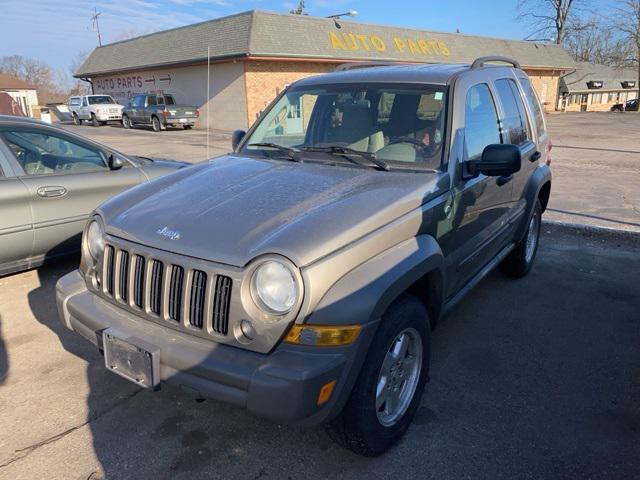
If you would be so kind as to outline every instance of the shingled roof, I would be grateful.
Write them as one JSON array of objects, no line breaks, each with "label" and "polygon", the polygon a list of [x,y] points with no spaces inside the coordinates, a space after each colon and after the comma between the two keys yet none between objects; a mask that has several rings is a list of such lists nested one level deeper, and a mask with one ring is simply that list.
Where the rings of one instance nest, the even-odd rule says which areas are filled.
[{"label": "shingled roof", "polygon": [[330,61],[367,60],[443,63],[470,63],[479,56],[500,54],[514,58],[524,66],[534,68],[573,69],[573,61],[565,50],[556,45],[403,28],[359,23],[340,20],[338,29],[333,20],[318,17],[273,13],[255,10],[196,24],[155,33],[99,47],[94,50],[75,74],[78,78],[137,69],[191,64],[206,61],[208,46],[213,60],[243,57],[274,57],[314,59]]},{"label": "shingled roof", "polygon": [[599,81],[603,82],[602,88],[595,90],[623,90],[621,82],[625,81],[636,82],[634,89],[637,89],[637,83],[638,71],[634,69],[618,69],[604,65],[594,64],[587,62],[576,62],[575,71],[563,77],[560,88],[561,92],[566,92],[570,93],[594,91],[588,88],[587,83],[593,81]]}]

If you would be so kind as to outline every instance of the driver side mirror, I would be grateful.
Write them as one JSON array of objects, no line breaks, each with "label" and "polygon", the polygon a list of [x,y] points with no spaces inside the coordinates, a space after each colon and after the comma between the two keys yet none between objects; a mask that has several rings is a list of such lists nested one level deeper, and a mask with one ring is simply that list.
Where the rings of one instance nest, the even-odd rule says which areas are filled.
[{"label": "driver side mirror", "polygon": [[485,147],[480,160],[473,160],[468,162],[469,172],[473,175],[481,173],[487,176],[505,176],[510,175],[519,171],[521,167],[521,152],[518,146],[510,144],[493,144]]},{"label": "driver side mirror", "polygon": [[232,132],[232,148],[234,152],[235,152],[238,146],[246,134],[247,133],[243,130],[239,129]]},{"label": "driver side mirror", "polygon": [[111,154],[109,157],[108,161],[108,165],[110,170],[117,170],[121,169],[124,165],[124,163],[123,159],[118,156]]}]

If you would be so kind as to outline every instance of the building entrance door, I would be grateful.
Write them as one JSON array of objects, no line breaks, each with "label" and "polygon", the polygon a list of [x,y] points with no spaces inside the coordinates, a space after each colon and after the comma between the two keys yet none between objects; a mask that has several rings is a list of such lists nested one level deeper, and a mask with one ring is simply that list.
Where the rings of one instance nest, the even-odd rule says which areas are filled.
[{"label": "building entrance door", "polygon": [[580,110],[582,112],[586,112],[587,110],[588,98],[588,94],[583,94],[581,95]]}]

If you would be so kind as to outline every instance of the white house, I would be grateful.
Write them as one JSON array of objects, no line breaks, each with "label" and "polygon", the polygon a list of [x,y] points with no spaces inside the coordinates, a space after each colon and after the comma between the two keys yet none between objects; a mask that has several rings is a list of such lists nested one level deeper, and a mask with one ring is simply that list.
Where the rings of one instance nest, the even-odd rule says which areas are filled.
[{"label": "white house", "polygon": [[0,74],[0,92],[4,92],[11,96],[15,102],[19,105],[22,111],[26,116],[33,117],[34,115],[34,107],[38,105],[38,100],[36,88],[24,81],[9,75]]}]

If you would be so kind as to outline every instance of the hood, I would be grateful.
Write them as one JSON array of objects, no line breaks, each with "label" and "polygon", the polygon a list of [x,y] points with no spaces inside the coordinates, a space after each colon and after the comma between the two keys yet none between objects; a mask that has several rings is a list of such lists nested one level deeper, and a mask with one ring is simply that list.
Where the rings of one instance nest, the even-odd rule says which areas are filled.
[{"label": "hood", "polygon": [[176,253],[241,267],[259,255],[273,253],[284,255],[301,267],[309,264],[414,209],[438,192],[440,174],[411,172],[386,172],[365,168],[261,159],[229,155],[182,170],[134,189],[101,207],[109,233],[142,244]]}]

